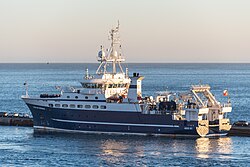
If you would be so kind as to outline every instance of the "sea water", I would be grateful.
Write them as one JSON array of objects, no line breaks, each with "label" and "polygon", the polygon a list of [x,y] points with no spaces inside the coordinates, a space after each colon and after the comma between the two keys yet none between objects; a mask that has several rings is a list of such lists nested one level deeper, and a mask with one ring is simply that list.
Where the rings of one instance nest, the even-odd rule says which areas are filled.
[{"label": "sea water", "polygon": [[[97,135],[49,133],[40,133],[34,132],[33,128],[28,127],[10,127],[0,126],[0,166],[112,166],[215,166],[219,165],[228,166],[248,166],[250,162],[250,137],[244,137],[202,138],[184,138],[141,136]],[[191,85],[204,84],[210,84],[212,92],[220,102],[226,102],[229,100],[232,102],[233,110],[229,115],[232,122],[239,120],[245,120],[250,121],[250,64],[125,64],[124,66],[129,68],[130,76],[134,72],[139,73],[145,77],[142,86],[143,96],[154,96],[161,91],[166,91],[179,93],[189,91]],[[0,111],[23,113],[31,113],[20,97],[25,94],[25,88],[24,83],[28,83],[28,91],[29,95],[38,95],[42,93],[58,93],[55,86],[80,86],[80,82],[83,78],[87,67],[90,73],[94,73],[99,64],[51,64],[0,64]],[[229,93],[228,97],[223,96],[223,92],[226,88]]]}]

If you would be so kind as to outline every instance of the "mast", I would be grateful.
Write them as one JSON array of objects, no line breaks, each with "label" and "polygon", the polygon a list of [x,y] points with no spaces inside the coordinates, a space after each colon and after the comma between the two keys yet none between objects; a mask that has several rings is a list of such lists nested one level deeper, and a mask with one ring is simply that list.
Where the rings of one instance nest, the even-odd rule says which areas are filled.
[{"label": "mast", "polygon": [[[96,72],[98,74],[110,74],[114,75],[118,73],[120,73],[124,74],[123,67],[122,69],[121,63],[125,61],[125,59],[122,54],[120,40],[119,31],[120,25],[118,20],[118,25],[114,28],[112,28],[109,32],[109,40],[111,40],[111,44],[110,47],[107,51],[107,56],[102,45],[101,48],[101,49],[98,54],[98,60],[100,63],[100,64]],[[107,67],[112,67],[112,70],[108,71]]]},{"label": "mast", "polygon": [[26,97],[29,97],[28,92],[28,84],[26,80],[24,84],[25,87]]}]

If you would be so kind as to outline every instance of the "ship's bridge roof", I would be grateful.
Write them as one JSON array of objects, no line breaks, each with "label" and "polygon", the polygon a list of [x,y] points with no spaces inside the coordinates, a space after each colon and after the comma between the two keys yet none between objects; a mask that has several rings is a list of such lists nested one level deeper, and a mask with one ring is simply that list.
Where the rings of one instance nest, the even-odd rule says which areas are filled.
[{"label": "ship's bridge roof", "polygon": [[110,84],[119,83],[130,83],[131,79],[130,78],[125,76],[123,73],[111,74],[108,73],[103,75],[102,76],[98,75],[91,78],[84,78],[86,79],[81,82],[82,83],[90,83],[103,84],[107,84],[112,83]]},{"label": "ship's bridge roof", "polygon": [[109,84],[122,83],[130,83],[130,79],[128,78],[124,79],[91,79],[82,81],[81,83],[90,83],[103,84],[107,84],[111,83]]}]

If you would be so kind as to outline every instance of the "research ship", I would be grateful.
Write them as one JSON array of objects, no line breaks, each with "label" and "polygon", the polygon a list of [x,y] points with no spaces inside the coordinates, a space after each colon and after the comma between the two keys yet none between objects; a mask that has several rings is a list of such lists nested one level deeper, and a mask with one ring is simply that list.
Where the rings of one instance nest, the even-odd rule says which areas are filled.
[{"label": "research ship", "polygon": [[58,94],[43,94],[36,96],[31,96],[27,93],[21,97],[29,108],[33,116],[35,130],[72,132],[120,134],[149,135],[170,136],[199,136],[203,137],[212,136],[222,136],[227,134],[231,127],[227,114],[232,110],[231,103],[221,104],[210,91],[210,85],[192,85],[190,89],[187,93],[177,93],[162,92],[155,96],[142,96],[142,80],[145,78],[138,73],[134,73],[130,77],[127,69],[124,71],[122,64],[125,60],[121,48],[121,44],[119,36],[119,22],[117,27],[111,29],[110,34],[111,45],[106,51],[102,45],[97,57],[99,64],[95,75],[90,75],[87,68],[86,73],[81,82],[81,87],[75,87],[59,88]]}]

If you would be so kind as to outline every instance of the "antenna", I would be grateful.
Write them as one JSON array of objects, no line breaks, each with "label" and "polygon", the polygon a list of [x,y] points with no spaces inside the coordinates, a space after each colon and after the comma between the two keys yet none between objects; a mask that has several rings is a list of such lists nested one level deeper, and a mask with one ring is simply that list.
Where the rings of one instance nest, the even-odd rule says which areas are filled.
[{"label": "antenna", "polygon": [[128,76],[128,68],[126,68],[126,72],[125,75],[127,79]]},{"label": "antenna", "polygon": [[117,29],[119,29],[120,24],[118,19],[118,24]]},{"label": "antenna", "polygon": [[[125,61],[125,57],[124,59],[122,55],[122,50],[120,42],[119,30],[120,24],[118,19],[116,26],[112,28],[109,32],[109,39],[111,42],[110,48],[107,51],[107,55],[103,56],[104,55],[104,51],[102,46],[101,50],[98,54],[98,60],[100,63],[100,64],[96,72],[98,74],[102,74],[109,73],[113,75],[117,73],[117,72],[124,73],[122,68],[121,63]],[[107,70],[107,68],[110,64],[110,70]],[[101,59],[101,55],[105,58],[106,59]],[[103,71],[100,69],[103,68]],[[101,60],[103,61],[100,61]]]},{"label": "antenna", "polygon": [[87,67],[86,69],[85,72],[86,70],[85,78],[88,79],[89,79],[89,72]]},{"label": "antenna", "polygon": [[25,86],[26,93],[26,97],[30,96],[28,94],[28,84],[26,80],[23,85]]}]

